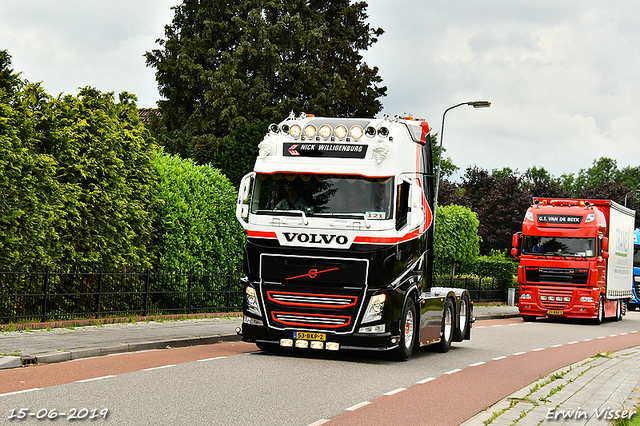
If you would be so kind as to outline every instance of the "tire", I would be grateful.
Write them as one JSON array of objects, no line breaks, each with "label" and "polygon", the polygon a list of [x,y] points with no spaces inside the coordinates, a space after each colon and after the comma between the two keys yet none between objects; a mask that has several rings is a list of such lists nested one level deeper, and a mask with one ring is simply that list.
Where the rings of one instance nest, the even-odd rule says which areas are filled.
[{"label": "tire", "polygon": [[461,342],[468,333],[468,329],[470,325],[470,304],[469,300],[467,296],[463,296],[461,299],[460,304],[458,319],[459,320],[458,335]]},{"label": "tire", "polygon": [[536,321],[536,316],[530,315],[523,315],[522,317],[524,322],[532,322]]},{"label": "tire", "polygon": [[615,321],[621,321],[623,316],[623,307],[624,301],[618,299],[616,307],[616,312]]},{"label": "tire", "polygon": [[443,311],[442,324],[441,334],[442,334],[440,342],[437,344],[436,348],[438,352],[445,353],[449,351],[451,345],[455,323],[455,314],[453,302],[449,298],[445,303]]},{"label": "tire", "polygon": [[391,352],[391,358],[397,361],[407,361],[412,355],[416,339],[416,326],[417,320],[415,304],[412,298],[408,297],[403,308],[403,310],[399,326],[400,332],[400,339],[399,346]]},{"label": "tire", "polygon": [[604,297],[600,295],[599,308],[597,317],[594,321],[595,325],[599,325],[603,323],[605,318],[604,305]]}]

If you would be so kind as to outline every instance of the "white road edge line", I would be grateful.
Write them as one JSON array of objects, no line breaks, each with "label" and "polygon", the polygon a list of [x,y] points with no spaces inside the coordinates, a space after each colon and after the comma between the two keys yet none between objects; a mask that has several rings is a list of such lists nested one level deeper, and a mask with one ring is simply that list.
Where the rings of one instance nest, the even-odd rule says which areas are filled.
[{"label": "white road edge line", "polygon": [[455,370],[451,370],[447,372],[443,373],[444,374],[448,375],[451,374],[461,371],[461,369],[453,369]]},{"label": "white road edge line", "polygon": [[116,377],[115,375],[106,375],[108,376],[103,376],[87,379],[82,380],[78,380],[74,383],[82,383],[89,382],[97,380],[105,379],[109,378]]},{"label": "white road edge line", "polygon": [[360,403],[345,409],[345,411],[354,411],[367,405],[371,404],[371,402],[369,401],[365,401]]},{"label": "white road edge line", "polygon": [[435,378],[433,377],[429,377],[431,378],[424,379],[420,381],[416,382],[416,384],[424,384],[431,381],[435,380]]},{"label": "white road edge line", "polygon": [[383,395],[388,396],[390,396],[401,392],[407,389],[405,388],[399,388],[392,391],[388,392]]},{"label": "white road edge line", "polygon": [[516,353],[511,354],[515,356],[521,355],[527,353],[525,352],[518,352]]},{"label": "white road edge line", "polygon": [[507,357],[505,356],[502,356],[498,357],[491,359],[495,361],[499,360],[504,359]]},{"label": "white road edge line", "polygon": [[557,345],[552,345],[551,348],[555,348],[563,346],[562,344],[555,344]]},{"label": "white road edge line", "polygon": [[537,349],[533,349],[532,352],[541,351],[547,348],[535,348]]},{"label": "white road edge line", "polygon": [[472,367],[479,366],[484,364],[487,362],[481,361],[483,362],[479,362],[471,364],[469,365]]},{"label": "white road edge line", "polygon": [[18,394],[35,391],[41,390],[43,388],[33,388],[29,389],[18,391],[11,392],[3,394],[0,394],[0,396],[6,396]]},{"label": "white road edge line", "polygon": [[149,371],[161,369],[177,366],[175,364],[173,365],[167,365],[156,367],[144,369],[141,371]]}]

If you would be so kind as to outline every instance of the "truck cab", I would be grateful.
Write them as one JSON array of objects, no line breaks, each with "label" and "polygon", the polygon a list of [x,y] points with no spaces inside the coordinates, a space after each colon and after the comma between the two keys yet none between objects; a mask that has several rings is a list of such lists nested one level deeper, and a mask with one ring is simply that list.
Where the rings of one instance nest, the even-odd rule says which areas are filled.
[{"label": "truck cab", "polygon": [[432,287],[433,243],[433,172],[429,127],[425,121],[386,116],[382,119],[319,117],[302,114],[271,125],[260,145],[254,171],[245,176],[240,185],[236,215],[248,235],[245,257],[243,340],[256,343],[259,348],[268,350],[305,349],[334,350],[353,349],[389,352],[396,359],[407,360],[416,345],[437,344],[446,352],[452,342],[470,338],[472,306],[467,290]]}]

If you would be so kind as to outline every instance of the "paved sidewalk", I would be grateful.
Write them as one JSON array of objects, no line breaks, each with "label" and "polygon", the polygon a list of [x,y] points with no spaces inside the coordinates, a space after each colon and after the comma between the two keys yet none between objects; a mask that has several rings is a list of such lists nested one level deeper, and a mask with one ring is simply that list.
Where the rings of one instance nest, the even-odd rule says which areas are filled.
[{"label": "paved sidewalk", "polygon": [[544,424],[559,425],[607,425],[616,417],[623,418],[636,417],[635,408],[640,404],[640,346],[611,354],[603,354],[572,364],[557,371],[518,391],[462,424],[462,426],[504,426],[508,425],[529,426]]}]

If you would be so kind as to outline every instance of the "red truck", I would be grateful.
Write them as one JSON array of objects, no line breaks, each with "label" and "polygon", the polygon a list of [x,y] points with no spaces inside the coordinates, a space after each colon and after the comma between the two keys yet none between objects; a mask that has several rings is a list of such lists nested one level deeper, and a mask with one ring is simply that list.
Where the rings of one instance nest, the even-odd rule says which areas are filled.
[{"label": "red truck", "polygon": [[633,249],[635,212],[610,200],[590,200],[534,198],[533,204],[525,214],[522,231],[513,235],[512,254],[521,260],[518,271],[519,293],[519,311],[525,321],[533,321],[538,317],[591,318],[599,325],[606,317],[623,318],[625,301],[632,297],[633,267]]}]

